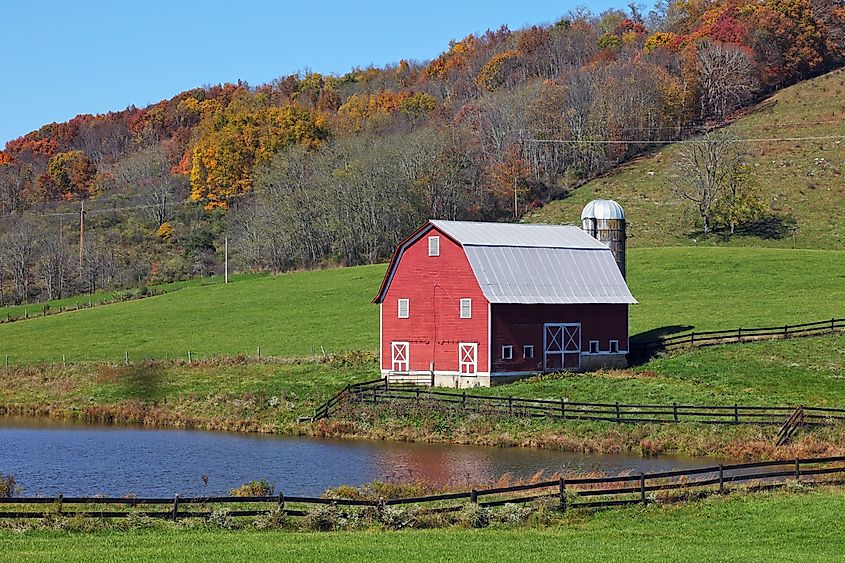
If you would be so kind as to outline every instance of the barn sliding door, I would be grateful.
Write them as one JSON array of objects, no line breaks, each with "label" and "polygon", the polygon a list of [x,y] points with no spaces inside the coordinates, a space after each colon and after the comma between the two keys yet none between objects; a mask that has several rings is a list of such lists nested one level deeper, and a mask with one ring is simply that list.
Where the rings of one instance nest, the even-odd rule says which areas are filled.
[{"label": "barn sliding door", "polygon": [[392,371],[397,372],[409,372],[409,342],[391,342],[392,354]]},{"label": "barn sliding door", "polygon": [[578,369],[580,365],[581,341],[581,323],[545,323],[544,328],[544,371],[559,371],[565,369]]}]

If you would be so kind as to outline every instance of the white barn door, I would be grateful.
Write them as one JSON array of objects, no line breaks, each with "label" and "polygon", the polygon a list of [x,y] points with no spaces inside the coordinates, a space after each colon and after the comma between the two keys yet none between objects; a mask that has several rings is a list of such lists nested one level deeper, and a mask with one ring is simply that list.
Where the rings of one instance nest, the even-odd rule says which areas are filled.
[{"label": "white barn door", "polygon": [[477,343],[459,343],[459,373],[462,375],[475,375],[477,371]]},{"label": "white barn door", "polygon": [[565,369],[578,369],[580,365],[581,339],[581,323],[545,323],[544,328],[544,371],[559,371]]},{"label": "white barn door", "polygon": [[397,372],[409,372],[409,342],[391,342],[392,354],[392,371]]}]

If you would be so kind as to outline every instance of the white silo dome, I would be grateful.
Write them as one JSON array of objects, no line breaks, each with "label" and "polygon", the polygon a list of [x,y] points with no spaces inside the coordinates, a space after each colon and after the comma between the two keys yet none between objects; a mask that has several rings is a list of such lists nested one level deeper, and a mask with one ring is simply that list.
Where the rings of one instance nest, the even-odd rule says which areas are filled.
[{"label": "white silo dome", "polygon": [[607,220],[624,220],[625,218],[623,209],[618,203],[612,200],[602,199],[598,199],[590,202],[584,207],[581,216],[582,221],[586,219]]}]

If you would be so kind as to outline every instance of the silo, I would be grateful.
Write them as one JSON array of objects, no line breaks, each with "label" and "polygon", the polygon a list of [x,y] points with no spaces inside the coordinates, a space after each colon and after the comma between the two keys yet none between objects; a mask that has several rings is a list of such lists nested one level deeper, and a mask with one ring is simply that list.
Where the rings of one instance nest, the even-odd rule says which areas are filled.
[{"label": "silo", "polygon": [[592,201],[585,206],[581,215],[582,229],[590,235],[606,245],[611,249],[623,277],[626,275],[626,223],[623,209],[618,203],[612,200],[598,199]]}]

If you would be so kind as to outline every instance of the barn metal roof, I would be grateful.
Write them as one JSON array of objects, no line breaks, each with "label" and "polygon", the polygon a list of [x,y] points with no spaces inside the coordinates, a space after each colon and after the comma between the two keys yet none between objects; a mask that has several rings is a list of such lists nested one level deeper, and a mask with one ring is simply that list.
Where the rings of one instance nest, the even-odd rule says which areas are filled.
[{"label": "barn metal roof", "polygon": [[537,225],[444,221],[430,221],[433,225],[462,244],[473,271],[487,299],[492,303],[559,304],[612,303],[638,303],[631,294],[610,249],[577,227],[569,225]]},{"label": "barn metal roof", "polygon": [[633,304],[637,302],[631,294],[609,248],[577,227],[570,225],[535,225],[432,220],[409,237],[396,251],[374,302],[380,302],[388,287],[394,270],[405,248],[417,240],[434,227],[461,244],[476,278],[486,298],[492,303],[545,304]]},{"label": "barn metal roof", "polygon": [[558,248],[587,249],[606,249],[607,247],[583,231],[579,227],[571,225],[520,224],[431,220],[430,223],[463,245]]},{"label": "barn metal roof", "polygon": [[609,249],[585,249],[464,245],[466,255],[485,296],[491,303],[562,304],[615,303],[636,303],[627,286]]}]

